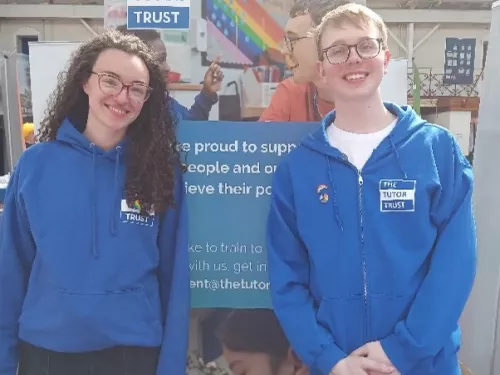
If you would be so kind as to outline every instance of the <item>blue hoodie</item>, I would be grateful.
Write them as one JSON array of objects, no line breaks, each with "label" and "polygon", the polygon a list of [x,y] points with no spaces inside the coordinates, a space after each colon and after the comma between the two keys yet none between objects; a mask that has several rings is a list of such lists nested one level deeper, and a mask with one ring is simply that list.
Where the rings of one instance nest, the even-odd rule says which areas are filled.
[{"label": "blue hoodie", "polygon": [[15,375],[18,361],[17,346],[19,339],[49,350],[63,352],[87,352],[120,345],[161,347],[157,375],[184,375],[187,354],[190,301],[186,206],[181,175],[177,174],[175,195],[176,209],[171,208],[162,216],[143,216],[127,206],[123,198],[126,167],[125,159],[126,141],[111,151],[105,152],[97,148],[66,119],[58,131],[56,141],[37,144],[23,153],[11,177],[7,190],[0,234],[0,375]]},{"label": "blue hoodie", "polygon": [[278,167],[273,184],[272,204],[268,220],[268,242],[269,274],[275,311],[293,347],[305,363],[318,373],[327,375],[337,362],[366,343],[378,340],[395,367],[404,375],[455,375],[460,373],[457,358],[460,341],[459,319],[473,284],[476,264],[476,231],[471,200],[473,183],[472,170],[451,134],[439,126],[425,122],[410,108],[386,103],[386,107],[398,117],[397,125],[375,150],[362,171],[358,171],[339,150],[329,146],[324,130],[334,121],[335,112],[326,116],[319,131],[307,137]]},{"label": "blue hoodie", "polygon": [[171,111],[172,116],[179,122],[183,120],[200,121],[205,121],[209,119],[209,115],[212,108],[218,101],[218,94],[211,95],[203,91],[201,91],[195,98],[194,102],[190,109],[186,108],[173,98],[169,96],[169,104]]}]

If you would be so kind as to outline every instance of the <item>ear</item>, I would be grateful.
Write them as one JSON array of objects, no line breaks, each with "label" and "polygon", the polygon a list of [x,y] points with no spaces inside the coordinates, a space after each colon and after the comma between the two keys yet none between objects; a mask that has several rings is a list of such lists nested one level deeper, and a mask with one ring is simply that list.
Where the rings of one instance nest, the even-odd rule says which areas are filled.
[{"label": "ear", "polygon": [[387,74],[387,69],[390,62],[391,57],[391,53],[390,53],[389,49],[387,49],[385,50],[384,59],[384,73]]},{"label": "ear", "polygon": [[323,79],[325,78],[325,71],[323,66],[323,62],[321,61],[317,61],[316,65],[319,76]]},{"label": "ear", "polygon": [[88,81],[84,83],[82,87],[83,91],[88,95],[89,95],[89,89],[88,85],[89,87]]}]

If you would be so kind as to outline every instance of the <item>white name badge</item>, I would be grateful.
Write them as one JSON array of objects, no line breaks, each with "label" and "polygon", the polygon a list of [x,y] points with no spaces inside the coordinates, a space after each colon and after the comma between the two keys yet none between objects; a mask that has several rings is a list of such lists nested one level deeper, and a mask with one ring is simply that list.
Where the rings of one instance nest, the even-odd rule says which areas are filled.
[{"label": "white name badge", "polygon": [[155,218],[154,213],[151,215],[140,215],[140,209],[135,207],[129,207],[126,200],[122,198],[121,202],[121,206],[120,217],[122,223],[129,223],[152,227],[154,223]]},{"label": "white name badge", "polygon": [[415,212],[415,207],[416,185],[416,180],[390,179],[383,179],[379,181],[380,209],[381,212]]}]

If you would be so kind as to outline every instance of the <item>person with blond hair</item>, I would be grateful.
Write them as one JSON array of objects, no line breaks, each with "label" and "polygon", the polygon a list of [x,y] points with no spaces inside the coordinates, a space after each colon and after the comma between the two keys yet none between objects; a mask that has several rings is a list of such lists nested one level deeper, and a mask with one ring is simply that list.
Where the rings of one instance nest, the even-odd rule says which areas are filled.
[{"label": "person with blond hair", "polygon": [[309,366],[322,375],[373,375],[382,373],[412,375],[459,375],[460,369],[457,354],[460,347],[460,331],[458,322],[472,287],[476,270],[476,232],[472,201],[473,181],[472,169],[449,130],[423,120],[409,107],[382,101],[380,85],[390,60],[390,52],[387,46],[387,27],[376,13],[359,4],[347,4],[328,13],[316,30],[318,45],[318,71],[334,93],[336,110],[324,117],[317,133],[308,137],[282,161],[275,174],[267,234],[270,281],[274,310],[296,353]]}]

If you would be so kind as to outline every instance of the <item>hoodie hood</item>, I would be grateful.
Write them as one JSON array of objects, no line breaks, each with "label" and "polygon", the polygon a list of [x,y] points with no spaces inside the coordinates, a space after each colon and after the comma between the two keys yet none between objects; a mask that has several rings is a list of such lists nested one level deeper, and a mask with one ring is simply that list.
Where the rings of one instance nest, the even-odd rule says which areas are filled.
[{"label": "hoodie hood", "polygon": [[82,134],[73,124],[70,119],[65,119],[58,130],[56,140],[68,145],[80,153],[89,157],[91,161],[90,165],[91,171],[91,207],[92,233],[92,251],[95,258],[99,257],[99,250],[97,247],[97,241],[96,237],[97,233],[97,191],[99,183],[96,178],[96,165],[100,162],[114,162],[114,168],[113,191],[117,193],[111,203],[111,216],[109,225],[109,229],[112,235],[116,235],[117,225],[117,218],[114,214],[121,197],[119,195],[119,180],[120,166],[124,161],[124,154],[127,144],[127,139],[125,139],[113,149],[106,151],[102,150]]},{"label": "hoodie hood", "polygon": [[[403,162],[398,151],[398,146],[410,139],[415,132],[422,128],[426,123],[411,107],[407,106],[400,107],[392,103],[386,102],[384,104],[389,111],[397,117],[396,125],[389,135],[384,139],[374,152],[372,157],[377,158],[388,154],[393,153],[396,159],[398,167],[401,172],[401,177],[407,179],[408,176],[405,170]],[[343,231],[343,223],[340,217],[338,208],[337,193],[333,174],[332,161],[336,159],[349,164],[346,156],[339,150],[331,146],[327,137],[326,130],[335,120],[335,111],[331,111],[323,120],[321,124],[321,128],[313,134],[309,135],[302,140],[302,145],[325,156],[325,167],[328,168],[330,182],[333,194],[333,202],[335,208],[336,221]],[[361,184],[362,179],[361,172],[352,166],[358,173]]]},{"label": "hoodie hood", "polygon": [[[427,122],[420,117],[411,107],[406,105],[401,107],[385,101],[384,105],[391,113],[397,117],[397,123],[393,130],[385,140],[381,144],[381,149],[392,148],[397,154],[397,146],[409,138]],[[334,122],[336,113],[332,111],[322,119],[321,127],[318,131],[305,137],[302,141],[303,145],[327,156],[342,158],[342,153],[338,150],[334,148],[329,144],[326,133],[326,129]]]}]

